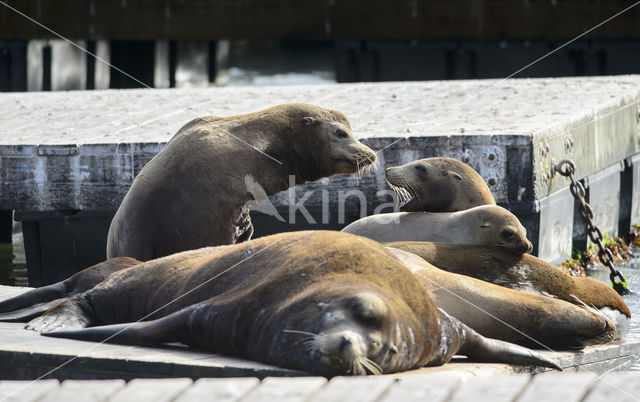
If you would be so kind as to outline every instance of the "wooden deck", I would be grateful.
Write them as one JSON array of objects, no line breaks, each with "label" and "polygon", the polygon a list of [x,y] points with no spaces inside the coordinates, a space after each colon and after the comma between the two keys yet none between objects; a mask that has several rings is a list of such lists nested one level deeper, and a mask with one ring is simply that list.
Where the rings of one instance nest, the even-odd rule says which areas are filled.
[{"label": "wooden deck", "polygon": [[210,400],[218,402],[254,402],[261,401],[294,402],[323,402],[340,401],[361,402],[424,401],[441,402],[450,401],[535,402],[539,401],[554,402],[637,401],[640,390],[640,372],[614,373],[599,377],[591,373],[558,374],[552,373],[532,376],[524,374],[468,377],[453,374],[396,378],[386,377],[337,377],[329,381],[321,377],[279,378],[270,377],[260,381],[256,378],[200,379],[194,382],[189,378],[166,379],[137,379],[126,383],[122,380],[68,380],[60,383],[56,380],[42,380],[34,383],[26,381],[0,381],[0,401],[36,401],[115,401],[158,402],[171,401],[180,402]]}]

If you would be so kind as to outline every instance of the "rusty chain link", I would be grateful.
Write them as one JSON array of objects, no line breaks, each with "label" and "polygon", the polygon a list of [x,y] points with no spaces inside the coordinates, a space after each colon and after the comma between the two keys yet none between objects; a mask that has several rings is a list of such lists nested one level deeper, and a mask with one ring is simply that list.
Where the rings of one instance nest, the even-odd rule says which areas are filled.
[{"label": "rusty chain link", "polygon": [[[575,165],[572,160],[566,159],[559,162],[553,169],[561,175],[569,178],[571,182],[569,189],[573,196],[579,203],[578,210],[579,214],[588,226],[587,233],[591,241],[598,246],[598,257],[602,264],[608,267],[610,271],[610,279],[613,287],[620,295],[629,294],[627,281],[619,270],[615,269],[613,262],[614,258],[610,250],[603,245],[603,236],[601,231],[593,221],[594,214],[592,208],[585,200],[586,193],[583,185],[575,177]],[[615,279],[619,277],[619,282]]]}]

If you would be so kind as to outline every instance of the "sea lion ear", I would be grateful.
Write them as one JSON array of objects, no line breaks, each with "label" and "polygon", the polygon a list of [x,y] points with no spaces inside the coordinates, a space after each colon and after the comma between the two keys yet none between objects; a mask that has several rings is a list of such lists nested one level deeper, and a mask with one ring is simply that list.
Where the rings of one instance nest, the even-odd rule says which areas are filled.
[{"label": "sea lion ear", "polygon": [[317,120],[318,119],[308,116],[304,117],[303,118],[303,124],[306,125],[313,125]]},{"label": "sea lion ear", "polygon": [[482,228],[490,228],[491,226],[491,224],[487,221],[486,220],[479,226]]},{"label": "sea lion ear", "polygon": [[448,173],[453,177],[460,180],[463,180],[463,177],[459,174],[455,172],[451,171]]}]

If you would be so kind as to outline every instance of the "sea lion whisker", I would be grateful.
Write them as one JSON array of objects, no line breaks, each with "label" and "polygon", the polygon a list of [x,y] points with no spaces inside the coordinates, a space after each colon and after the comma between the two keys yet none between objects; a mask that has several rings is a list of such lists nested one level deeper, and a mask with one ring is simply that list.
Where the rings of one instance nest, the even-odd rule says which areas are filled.
[{"label": "sea lion whisker", "polygon": [[372,360],[366,357],[362,357],[357,361],[363,366],[371,372],[371,374],[377,375],[381,375],[383,372],[382,368],[376,363]]},{"label": "sea lion whisker", "polygon": [[354,374],[361,376],[367,375],[367,372],[364,360],[363,360],[361,356],[353,360],[355,366],[355,370]]},{"label": "sea lion whisker", "polygon": [[305,335],[318,336],[321,334],[318,334],[306,331],[294,330],[288,329],[284,329],[281,331],[288,333],[304,334]]}]

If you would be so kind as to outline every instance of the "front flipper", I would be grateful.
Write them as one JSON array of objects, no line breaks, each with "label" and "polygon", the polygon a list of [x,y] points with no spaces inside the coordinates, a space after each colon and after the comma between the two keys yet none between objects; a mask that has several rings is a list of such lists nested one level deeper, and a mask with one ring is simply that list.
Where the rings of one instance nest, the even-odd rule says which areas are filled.
[{"label": "front flipper", "polygon": [[561,371],[563,367],[553,360],[539,353],[525,347],[499,340],[484,337],[469,328],[474,334],[469,336],[466,344],[458,352],[474,360],[482,362],[489,362],[504,363],[524,365],[533,365],[552,368]]},{"label": "front flipper", "polygon": [[146,346],[157,345],[167,342],[185,341],[184,333],[185,325],[183,325],[185,317],[185,309],[156,320],[91,327],[87,328],[67,329],[60,329],[47,331],[43,331],[42,335],[46,336],[98,342],[116,343],[121,344]]},{"label": "front flipper", "polygon": [[441,323],[442,337],[448,344],[446,349],[447,355],[440,356],[440,364],[447,362],[454,354],[460,354],[465,355],[474,360],[481,362],[504,363],[524,365],[533,365],[553,368],[561,371],[562,367],[558,363],[547,357],[539,353],[525,347],[499,340],[484,337],[471,328],[440,309],[443,316]]}]

